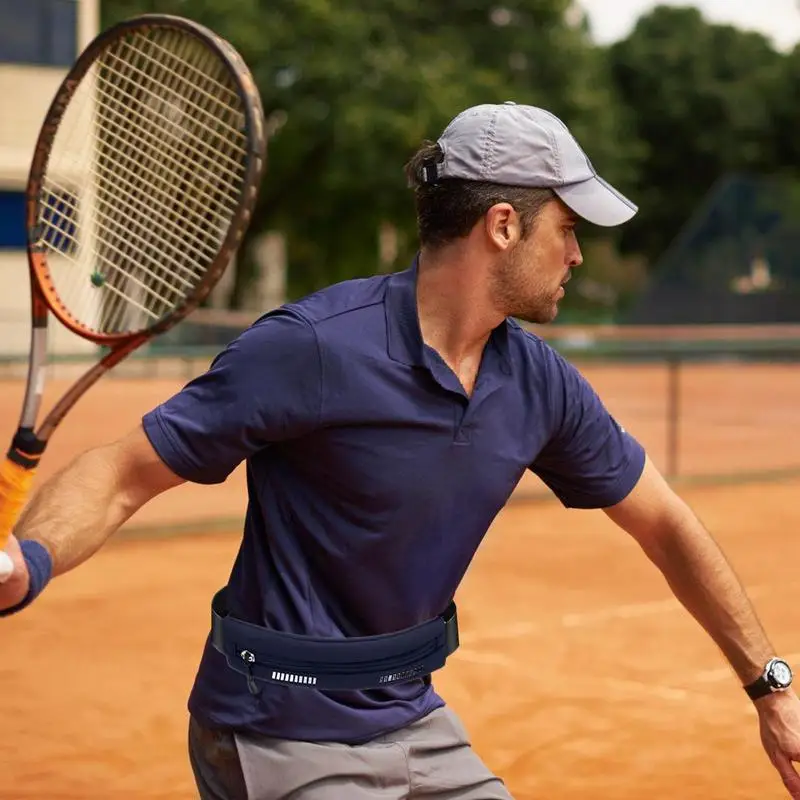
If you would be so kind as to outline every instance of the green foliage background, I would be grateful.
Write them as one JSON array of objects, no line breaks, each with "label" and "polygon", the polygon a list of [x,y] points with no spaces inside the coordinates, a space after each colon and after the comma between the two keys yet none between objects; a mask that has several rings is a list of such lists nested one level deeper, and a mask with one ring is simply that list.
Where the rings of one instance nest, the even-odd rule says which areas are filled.
[{"label": "green foliage background", "polygon": [[435,2],[416,0],[101,0],[102,26],[148,11],[181,14],[208,25],[237,47],[255,74],[273,134],[257,213],[239,259],[231,307],[245,306],[255,269],[250,244],[261,232],[278,231],[286,237],[291,298],[333,282],[386,269],[378,259],[378,231],[388,222],[399,234],[399,253],[389,268],[403,268],[415,251],[413,203],[403,175],[403,165],[423,139],[435,139],[447,122],[463,108],[476,103],[509,100],[545,106],[567,121],[600,173],[639,203],[639,215],[620,231],[584,230],[585,267],[580,278],[585,291],[569,293],[561,318],[613,318],[640,289],[654,263],[717,181],[728,172],[783,175],[795,181],[800,157],[799,48],[790,53],[779,53],[764,36],[707,22],[695,8],[658,7],[642,17],[627,38],[607,48],[594,45],[586,25],[569,14],[570,0],[451,0]]}]

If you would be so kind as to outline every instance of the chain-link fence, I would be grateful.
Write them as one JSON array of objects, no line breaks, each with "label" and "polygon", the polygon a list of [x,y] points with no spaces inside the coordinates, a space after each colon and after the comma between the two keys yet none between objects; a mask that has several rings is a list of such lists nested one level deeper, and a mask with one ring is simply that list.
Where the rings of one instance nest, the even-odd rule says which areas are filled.
[{"label": "chain-link fence", "polygon": [[729,175],[718,183],[653,269],[649,286],[622,322],[634,324],[696,324],[717,323],[744,324],[800,322],[800,187],[794,182],[777,178]]}]

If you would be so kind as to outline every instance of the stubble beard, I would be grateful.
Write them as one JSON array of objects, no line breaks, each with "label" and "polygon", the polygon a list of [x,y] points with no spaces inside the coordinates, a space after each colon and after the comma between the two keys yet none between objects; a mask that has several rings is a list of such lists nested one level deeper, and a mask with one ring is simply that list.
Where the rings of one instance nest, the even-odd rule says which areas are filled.
[{"label": "stubble beard", "polygon": [[536,265],[530,257],[525,258],[518,245],[498,268],[493,280],[493,294],[497,307],[503,309],[506,316],[513,317],[532,324],[546,324],[552,322],[558,314],[557,298],[551,289],[545,286],[536,273]]}]

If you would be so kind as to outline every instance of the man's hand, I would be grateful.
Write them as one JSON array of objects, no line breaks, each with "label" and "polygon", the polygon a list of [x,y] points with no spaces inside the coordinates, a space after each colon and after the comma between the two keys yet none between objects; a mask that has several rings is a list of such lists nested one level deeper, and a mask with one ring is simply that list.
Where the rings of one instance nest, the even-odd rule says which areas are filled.
[{"label": "man's hand", "polygon": [[768,757],[777,770],[791,797],[795,800],[800,800],[800,778],[793,762],[800,763],[800,701],[795,693],[791,690],[783,692],[777,692],[755,701],[755,706],[758,712],[761,739]]},{"label": "man's hand", "polygon": [[13,607],[24,599],[28,591],[30,579],[28,569],[22,554],[18,540],[12,534],[7,543],[5,552],[11,559],[15,570],[6,581],[0,584],[0,611]]},{"label": "man's hand", "polygon": [[[73,569],[93,555],[121,525],[150,499],[184,481],[163,463],[139,425],[122,439],[85,452],[42,485],[23,511],[15,527],[16,537],[11,537],[5,551],[14,563],[14,570],[8,580],[0,584],[0,610],[11,608],[26,598],[33,584],[32,600],[42,591],[48,580]],[[31,564],[32,576],[20,548],[20,540],[25,547]],[[36,554],[50,562],[45,566],[39,565],[32,554]],[[38,545],[28,554],[27,543]]]}]

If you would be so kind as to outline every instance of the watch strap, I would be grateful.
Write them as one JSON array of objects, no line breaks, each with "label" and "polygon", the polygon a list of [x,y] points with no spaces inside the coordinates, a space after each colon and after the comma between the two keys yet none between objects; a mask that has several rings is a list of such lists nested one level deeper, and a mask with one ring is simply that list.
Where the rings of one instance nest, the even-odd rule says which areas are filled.
[{"label": "watch strap", "polygon": [[[749,684],[745,685],[744,688],[751,700],[756,700],[767,695],[787,689],[791,682],[791,670],[788,665],[783,659],[777,658],[772,658],[767,662],[761,676]],[[784,686],[776,684],[771,678],[773,668],[776,663],[784,665],[789,671],[790,679],[788,684]]]},{"label": "watch strap", "polygon": [[773,688],[763,675],[757,679],[744,687],[745,690],[751,700],[756,700],[760,698],[773,693]]}]

